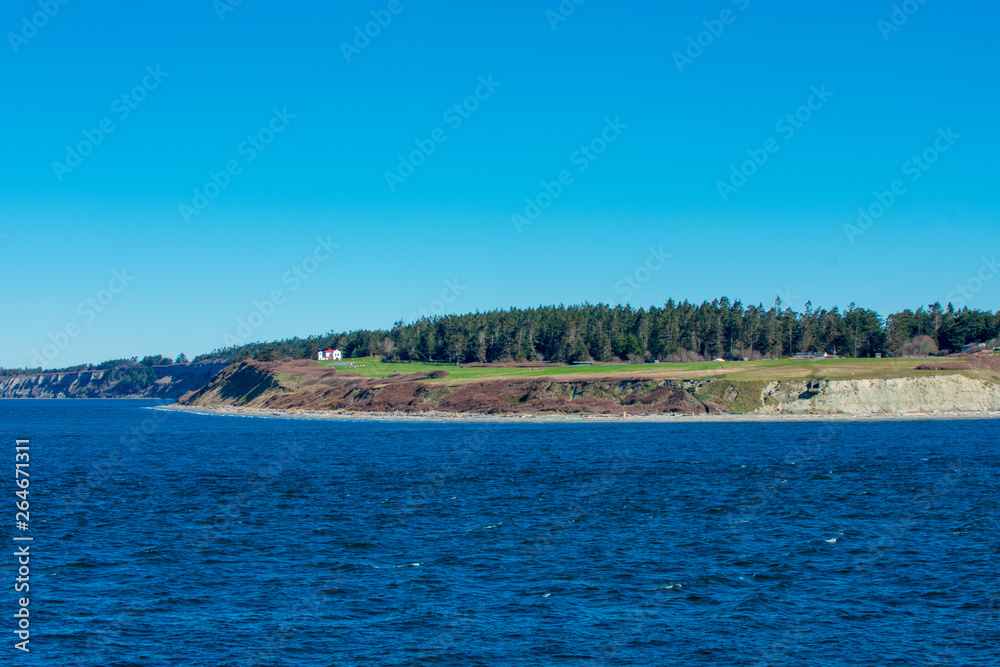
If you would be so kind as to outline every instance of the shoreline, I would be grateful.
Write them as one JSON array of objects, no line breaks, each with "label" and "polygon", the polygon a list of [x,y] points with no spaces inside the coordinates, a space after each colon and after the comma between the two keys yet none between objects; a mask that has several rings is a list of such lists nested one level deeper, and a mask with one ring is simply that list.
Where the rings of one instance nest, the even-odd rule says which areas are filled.
[{"label": "shoreline", "polygon": [[528,414],[514,413],[493,415],[428,411],[423,413],[381,412],[282,410],[236,407],[182,406],[175,403],[165,406],[151,406],[147,409],[169,410],[214,416],[333,421],[361,421],[419,423],[546,423],[569,424],[622,423],[768,423],[946,421],[984,420],[1000,419],[1000,412],[957,412],[889,414],[885,413],[857,414],[726,414],[704,415],[642,415],[628,416],[610,415]]}]

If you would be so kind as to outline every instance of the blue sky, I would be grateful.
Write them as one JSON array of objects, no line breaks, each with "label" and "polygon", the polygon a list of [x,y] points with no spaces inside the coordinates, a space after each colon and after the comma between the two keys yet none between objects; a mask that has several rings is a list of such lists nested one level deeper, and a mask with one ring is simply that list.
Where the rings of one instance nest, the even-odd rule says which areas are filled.
[{"label": "blue sky", "polygon": [[[863,304],[884,313],[947,299],[1000,250],[996,177],[999,50],[993,34],[1000,8],[986,1],[913,0],[894,15],[893,2],[696,1],[687,3],[518,1],[467,3],[412,0],[281,3],[259,0],[158,3],[13,0],[0,9],[4,158],[0,166],[0,366],[60,366],[149,353],[196,355],[233,342],[379,327],[420,314],[588,301],[660,304],[669,298],[699,300],[725,296],[769,305],[780,292],[789,306]],[[1000,283],[986,280],[966,300],[970,307],[996,310]],[[887,206],[861,228],[858,207],[877,213]]]}]

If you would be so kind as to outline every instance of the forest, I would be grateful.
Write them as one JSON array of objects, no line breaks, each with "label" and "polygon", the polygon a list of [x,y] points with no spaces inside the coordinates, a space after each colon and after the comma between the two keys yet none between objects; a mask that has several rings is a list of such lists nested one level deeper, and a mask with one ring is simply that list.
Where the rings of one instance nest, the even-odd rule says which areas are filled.
[{"label": "forest", "polygon": [[1000,333],[1000,314],[936,304],[883,317],[876,312],[851,304],[846,310],[815,308],[807,302],[801,313],[783,306],[779,298],[769,309],[723,298],[699,304],[669,300],[662,307],[638,308],[620,305],[590,304],[501,310],[426,318],[410,323],[397,322],[390,330],[358,330],[219,349],[196,358],[194,362],[316,358],[319,349],[339,348],[347,358],[382,354],[386,360],[473,363],[544,361],[574,363],[593,361],[686,362],[720,358],[728,360],[776,358],[802,352],[828,353],[846,357],[900,356],[908,354],[949,354],[972,342],[994,343]]},{"label": "forest", "polygon": [[[117,380],[129,378],[137,378],[138,386],[141,390],[156,380],[156,376],[151,370],[153,366],[159,366],[170,365],[174,363],[189,363],[186,355],[182,353],[175,360],[159,355],[153,355],[147,356],[140,360],[136,357],[109,360],[96,364],[91,363],[46,370],[41,367],[31,368],[0,368],[0,377],[8,377],[48,373],[78,373],[99,370],[112,370],[116,372],[111,375]],[[123,369],[131,369],[127,374]]]}]

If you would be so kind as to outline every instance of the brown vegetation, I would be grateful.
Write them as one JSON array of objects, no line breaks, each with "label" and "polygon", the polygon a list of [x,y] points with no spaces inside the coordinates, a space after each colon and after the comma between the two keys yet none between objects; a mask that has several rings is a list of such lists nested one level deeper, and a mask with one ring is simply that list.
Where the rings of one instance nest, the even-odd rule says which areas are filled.
[{"label": "brown vegetation", "polygon": [[897,356],[905,357],[908,356],[926,356],[937,355],[940,351],[937,342],[929,336],[925,335],[920,335],[913,338],[901,347],[897,352]]},{"label": "brown vegetation", "polygon": [[241,406],[277,410],[293,409],[392,412],[442,411],[487,414],[531,413],[600,414],[704,414],[708,409],[689,391],[677,388],[671,381],[653,382],[647,379],[603,379],[590,381],[555,381],[547,379],[490,380],[452,385],[421,381],[448,377],[444,371],[391,376],[387,378],[366,378],[316,366],[310,362],[244,362],[227,369],[205,388],[181,397],[180,404],[196,406]]}]

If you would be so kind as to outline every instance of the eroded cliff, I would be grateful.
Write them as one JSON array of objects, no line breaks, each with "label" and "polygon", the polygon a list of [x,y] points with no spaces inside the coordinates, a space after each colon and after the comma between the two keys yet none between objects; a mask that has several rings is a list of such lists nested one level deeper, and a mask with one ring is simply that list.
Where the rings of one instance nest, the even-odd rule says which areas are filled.
[{"label": "eroded cliff", "polygon": [[85,371],[70,373],[48,373],[0,378],[0,398],[155,398],[172,399],[205,386],[224,368],[225,364],[177,364],[168,366],[154,366],[137,374],[134,368]]},{"label": "eroded cliff", "polygon": [[229,367],[203,387],[180,398],[179,404],[195,407],[238,407],[265,410],[334,411],[346,412],[422,412],[431,411],[486,414],[551,413],[655,415],[660,414],[798,414],[831,415],[981,413],[1000,412],[1000,384],[955,373],[886,379],[787,381],[708,379],[678,380],[674,379],[620,378],[577,380],[533,379],[448,382],[447,373],[396,375],[386,378],[368,378],[320,367],[311,361],[245,362]]}]

